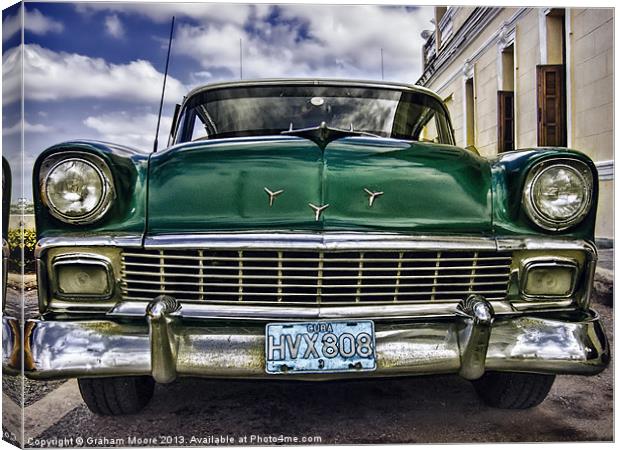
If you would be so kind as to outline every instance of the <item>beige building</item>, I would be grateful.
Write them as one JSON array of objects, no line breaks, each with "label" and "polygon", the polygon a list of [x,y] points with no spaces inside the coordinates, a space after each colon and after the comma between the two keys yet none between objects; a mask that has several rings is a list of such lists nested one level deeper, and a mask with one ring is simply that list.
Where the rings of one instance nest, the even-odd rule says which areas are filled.
[{"label": "beige building", "polygon": [[444,99],[450,111],[458,145],[474,145],[483,156],[492,157],[499,152],[538,146],[564,146],[582,151],[594,159],[599,171],[600,196],[597,223],[597,239],[613,239],[613,9],[452,7],[435,7],[435,30],[422,33],[426,40],[423,50],[424,71],[418,83],[434,90]]}]

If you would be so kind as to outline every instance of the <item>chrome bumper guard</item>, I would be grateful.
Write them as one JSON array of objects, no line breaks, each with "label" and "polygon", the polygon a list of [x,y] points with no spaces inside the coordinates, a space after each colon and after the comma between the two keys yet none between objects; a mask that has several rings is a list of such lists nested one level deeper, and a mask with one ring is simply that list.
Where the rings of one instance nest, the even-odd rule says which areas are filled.
[{"label": "chrome bumper guard", "polygon": [[254,378],[319,380],[350,377],[391,376],[456,373],[467,379],[477,379],[486,371],[505,371],[592,375],[599,373],[608,365],[610,356],[608,343],[596,312],[575,312],[571,318],[566,314],[562,320],[533,315],[496,315],[490,302],[479,296],[472,296],[460,304],[452,318],[426,318],[395,323],[379,322],[375,323],[377,368],[375,372],[333,374],[289,375],[269,375],[265,372],[264,323],[245,323],[237,325],[221,321],[185,320],[177,300],[162,295],[151,302],[145,312],[146,320],[118,320],[118,316],[110,316],[110,320],[51,321],[27,319],[23,328],[23,353],[19,320],[3,317],[3,367],[8,373],[20,371],[23,363],[25,376],[34,379],[78,377],[151,375],[160,383],[170,382],[178,376],[200,376],[218,378]]}]

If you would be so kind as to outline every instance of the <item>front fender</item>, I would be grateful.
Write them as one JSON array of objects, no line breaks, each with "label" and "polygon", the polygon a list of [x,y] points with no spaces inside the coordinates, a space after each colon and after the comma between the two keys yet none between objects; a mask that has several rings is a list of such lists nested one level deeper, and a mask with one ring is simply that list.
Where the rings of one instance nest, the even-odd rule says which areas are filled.
[{"label": "front fender", "polygon": [[[39,238],[77,233],[105,233],[110,234],[127,232],[132,233],[144,233],[146,214],[146,202],[148,163],[148,155],[131,148],[107,143],[92,141],[73,141],[59,144],[47,149],[38,157],[33,170],[33,193],[35,209],[37,234]],[[40,173],[42,164],[48,157],[61,152],[81,152],[95,155],[104,160],[109,167],[112,175],[115,189],[115,195],[110,210],[99,220],[92,224],[78,226],[65,223],[53,217],[46,206],[41,202]]]},{"label": "front fender", "polygon": [[[532,148],[499,154],[491,163],[493,194],[493,224],[496,235],[538,235],[545,234],[570,238],[588,240],[593,240],[598,198],[598,176],[596,167],[589,157],[580,152],[563,148]],[[529,170],[540,161],[557,158],[578,160],[587,164],[593,172],[592,208],[584,220],[574,227],[564,231],[558,232],[545,230],[539,227],[528,218],[523,208],[521,200],[525,182]]]}]

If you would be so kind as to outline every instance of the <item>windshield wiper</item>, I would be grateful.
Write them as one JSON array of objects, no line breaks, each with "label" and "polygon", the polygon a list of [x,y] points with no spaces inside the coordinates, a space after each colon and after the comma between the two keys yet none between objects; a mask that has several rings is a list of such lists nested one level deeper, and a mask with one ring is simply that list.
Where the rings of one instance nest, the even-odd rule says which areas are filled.
[{"label": "windshield wiper", "polygon": [[330,127],[323,121],[320,126],[300,129],[294,129],[291,122],[289,130],[280,132],[281,134],[295,136],[297,136],[308,139],[314,142],[323,150],[331,142],[338,139],[349,136],[366,136],[378,138],[381,137],[379,135],[357,130],[355,130],[352,123],[348,130],[339,128]]}]

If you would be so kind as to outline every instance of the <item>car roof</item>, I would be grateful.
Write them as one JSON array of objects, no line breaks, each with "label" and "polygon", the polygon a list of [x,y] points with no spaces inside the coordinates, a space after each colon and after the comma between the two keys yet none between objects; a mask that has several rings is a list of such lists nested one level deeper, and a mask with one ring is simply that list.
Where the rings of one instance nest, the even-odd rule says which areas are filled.
[{"label": "car roof", "polygon": [[443,103],[443,99],[434,92],[424,87],[418,85],[395,82],[364,80],[336,79],[319,78],[276,78],[272,79],[239,80],[213,83],[195,88],[188,93],[186,99],[198,94],[212,90],[252,86],[302,85],[315,84],[315,85],[336,86],[365,87],[402,90],[423,93],[431,96]]}]

